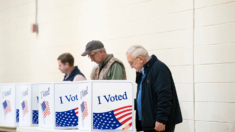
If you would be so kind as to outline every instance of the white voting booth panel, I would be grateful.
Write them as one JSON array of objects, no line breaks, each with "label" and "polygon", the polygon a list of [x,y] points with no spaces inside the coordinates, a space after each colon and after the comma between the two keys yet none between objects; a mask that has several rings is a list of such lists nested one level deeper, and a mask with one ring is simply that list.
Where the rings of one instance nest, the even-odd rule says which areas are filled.
[{"label": "white voting booth panel", "polygon": [[38,106],[39,102],[38,98],[39,94],[38,84],[17,84],[18,87],[19,85],[20,90],[19,107],[20,105],[19,114],[19,126],[37,126],[38,124]]},{"label": "white voting booth panel", "polygon": [[78,87],[78,83],[68,82],[57,82],[53,83],[39,83],[39,127],[44,128],[59,129],[74,128],[78,128],[78,112],[79,100],[78,95],[79,91]]},{"label": "white voting booth panel", "polygon": [[0,125],[6,126],[10,126],[14,127],[18,125],[19,119],[19,94],[20,90],[18,86],[15,84],[1,84],[0,87],[1,94],[0,95],[0,103],[1,101],[0,108]]},{"label": "white voting booth panel", "polygon": [[133,83],[129,81],[106,81],[84,81],[79,83],[79,90],[80,94],[79,105],[80,106],[79,111],[79,131],[123,131],[126,125],[129,125],[129,131],[134,131],[134,122],[132,117],[134,113],[133,110],[134,105],[133,98]]}]

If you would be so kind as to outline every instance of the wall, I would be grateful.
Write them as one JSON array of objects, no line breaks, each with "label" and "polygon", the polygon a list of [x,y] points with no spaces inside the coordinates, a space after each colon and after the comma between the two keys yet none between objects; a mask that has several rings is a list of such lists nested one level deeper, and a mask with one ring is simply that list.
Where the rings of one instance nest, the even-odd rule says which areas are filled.
[{"label": "wall", "polygon": [[204,132],[208,131],[213,132],[235,132],[235,117],[233,113],[235,110],[235,97],[234,99],[235,87],[235,69],[234,71],[235,61],[235,36],[234,38],[235,30],[235,14],[234,16],[235,8],[235,4],[234,0],[195,0],[195,38],[194,42],[195,48],[194,47],[195,69],[194,75],[195,81],[195,118],[196,122],[195,125],[197,132]]},{"label": "wall", "polygon": [[126,60],[125,53],[130,46],[136,44],[141,44],[148,50],[150,54],[155,54],[161,60],[167,64],[171,70],[174,78],[183,114],[184,122],[176,127],[176,132],[233,132],[235,119],[233,113],[235,110],[235,98],[233,97],[235,82],[234,58],[235,26],[234,22],[235,0],[71,0],[67,1],[61,0],[38,0],[38,12],[39,34],[31,33],[31,26],[35,21],[35,0],[0,0],[0,83],[16,83],[31,82],[62,81],[63,75],[58,69],[57,58],[61,53],[68,52],[72,53],[75,58],[75,62],[88,79],[90,74],[93,64],[88,58],[80,55],[85,49],[85,45],[90,41],[95,39],[100,40],[104,43],[108,53],[112,53],[124,62],[127,72],[127,76],[129,80],[135,81],[135,70],[131,69]]}]

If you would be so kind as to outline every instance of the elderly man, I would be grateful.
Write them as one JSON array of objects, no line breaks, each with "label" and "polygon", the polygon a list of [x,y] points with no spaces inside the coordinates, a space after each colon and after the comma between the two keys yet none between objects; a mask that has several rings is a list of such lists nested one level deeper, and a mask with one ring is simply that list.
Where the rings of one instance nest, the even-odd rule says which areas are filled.
[{"label": "elderly man", "polygon": [[77,66],[74,66],[74,60],[73,56],[69,53],[64,53],[60,55],[57,59],[59,67],[58,69],[63,73],[65,74],[63,81],[79,81],[86,80],[85,76],[83,74],[78,68]]},{"label": "elderly man", "polygon": [[137,93],[135,102],[136,114],[136,123],[137,131],[152,132],[174,132],[175,125],[182,122],[182,117],[177,95],[173,79],[170,71],[168,67],[164,63],[157,59],[156,55],[149,56],[147,50],[141,46],[136,45],[129,48],[126,54],[127,59],[131,67],[136,69],[136,73]]},{"label": "elderly man", "polygon": [[97,40],[94,40],[87,43],[85,51],[82,55],[83,56],[89,55],[87,56],[91,59],[92,63],[93,61],[99,64],[98,75],[97,80],[126,80],[126,73],[125,68],[123,64],[120,60],[116,58],[111,54],[107,54],[105,49],[103,43]]}]

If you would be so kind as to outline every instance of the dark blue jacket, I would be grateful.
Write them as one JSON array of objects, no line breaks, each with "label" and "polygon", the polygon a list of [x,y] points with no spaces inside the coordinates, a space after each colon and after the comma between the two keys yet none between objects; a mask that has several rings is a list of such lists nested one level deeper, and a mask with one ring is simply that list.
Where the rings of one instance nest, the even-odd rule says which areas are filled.
[{"label": "dark blue jacket", "polygon": [[84,77],[83,73],[81,73],[81,71],[77,68],[79,67],[75,66],[74,70],[70,73],[68,78],[67,79],[65,74],[63,81],[73,81],[74,77],[77,75],[82,75],[85,79],[85,75]]},{"label": "dark blue jacket", "polygon": [[[144,73],[146,74],[144,80],[143,78],[142,87],[142,96],[141,100],[142,108],[142,119],[143,120],[139,121],[138,116],[138,111],[136,108],[136,125],[137,131],[146,130],[154,130],[155,124],[156,121],[160,122],[166,125],[166,129],[172,128],[177,124],[182,122],[182,117],[180,108],[176,91],[173,79],[171,73],[169,69],[164,63],[157,59],[156,55],[152,55],[150,60],[144,65]],[[137,93],[136,97],[138,97],[139,87],[141,80],[142,73],[138,72],[137,71],[136,82],[138,85],[137,89]],[[137,104],[135,100],[135,109]]]}]

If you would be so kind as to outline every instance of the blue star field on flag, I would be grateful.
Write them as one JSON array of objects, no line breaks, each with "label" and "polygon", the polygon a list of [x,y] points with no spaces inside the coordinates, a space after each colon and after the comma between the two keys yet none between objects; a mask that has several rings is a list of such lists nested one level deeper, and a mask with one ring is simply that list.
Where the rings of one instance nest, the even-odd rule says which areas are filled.
[{"label": "blue star field on flag", "polygon": [[115,129],[121,126],[122,124],[116,119],[113,111],[108,111],[110,112],[100,113],[93,113],[93,120],[94,118],[93,124],[93,128],[96,129]]},{"label": "blue star field on flag", "polygon": [[71,110],[59,112],[56,112],[56,127],[73,127],[78,125],[78,118],[76,112],[77,114],[76,110],[78,109],[71,109]]},{"label": "blue star field on flag", "polygon": [[16,122],[19,122],[19,109],[16,109]]},{"label": "blue star field on flag", "polygon": [[33,110],[33,114],[32,123],[34,124],[38,124],[38,110]]},{"label": "blue star field on flag", "polygon": [[126,123],[127,124],[131,127],[132,125],[132,106],[130,105],[131,106],[126,106],[112,110],[107,112],[97,113],[93,113],[93,129],[124,129]]}]

